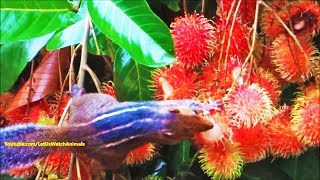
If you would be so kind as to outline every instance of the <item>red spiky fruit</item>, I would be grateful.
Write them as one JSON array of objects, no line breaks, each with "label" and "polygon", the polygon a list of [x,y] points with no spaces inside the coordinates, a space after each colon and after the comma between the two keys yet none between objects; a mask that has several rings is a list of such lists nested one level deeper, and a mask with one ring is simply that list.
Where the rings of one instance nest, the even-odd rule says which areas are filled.
[{"label": "red spiky fruit", "polygon": [[7,112],[6,111],[3,115],[7,120],[8,118],[8,125],[20,124],[25,123],[31,122],[36,123],[41,116],[50,113],[50,107],[47,102],[43,99],[39,100],[30,104],[29,108],[26,106],[22,106],[14,110]]},{"label": "red spiky fruit", "polygon": [[[287,3],[279,9],[277,13],[284,23],[290,28],[292,27],[291,31],[296,35],[300,36],[313,35],[320,27],[320,8],[317,2],[309,1],[296,1],[298,2]],[[280,34],[284,34],[288,35],[288,33],[280,22],[272,12],[268,11],[265,14],[263,18],[263,29],[266,34],[273,39],[277,38]]]},{"label": "red spiky fruit", "polygon": [[266,158],[267,156],[267,152],[269,144],[269,139],[264,126],[263,126],[259,124],[254,127],[248,128],[247,127],[233,128],[233,138],[232,136],[233,141],[239,143],[239,147],[241,151],[244,158],[245,162],[254,162],[259,161]]},{"label": "red spiky fruit", "polygon": [[37,174],[37,168],[35,166],[31,165],[28,166],[27,166],[20,168],[12,168],[5,173],[13,177],[26,178],[26,179],[31,177]]},{"label": "red spiky fruit", "polygon": [[305,149],[304,145],[300,142],[298,138],[295,134],[291,129],[291,123],[290,125],[291,116],[290,118],[291,107],[286,106],[282,106],[279,110],[274,116],[267,126],[267,132],[269,136],[269,141],[270,145],[269,149],[271,154],[276,157],[282,157],[287,158],[291,156],[293,156],[300,155]]},{"label": "red spiky fruit", "polygon": [[151,143],[146,143],[148,144],[143,145],[132,150],[128,153],[124,161],[125,164],[130,165],[134,165],[141,164],[149,160],[154,156],[156,149],[155,145]]},{"label": "red spiky fruit", "polygon": [[243,126],[249,127],[257,125],[259,123],[265,123],[269,121],[272,117],[274,113],[274,108],[271,100],[267,92],[256,84],[252,84],[248,86],[241,86],[229,92],[224,98],[224,106],[228,115],[233,119],[233,124],[238,127]]},{"label": "red spiky fruit", "polygon": [[184,17],[180,17],[176,18],[174,22],[169,26],[172,28],[171,33],[173,38],[175,51],[177,60],[180,63],[185,67],[190,68],[194,66],[203,62],[212,52],[214,48],[215,42],[213,31],[213,27],[210,23],[203,15],[195,14],[188,14],[186,13]]},{"label": "red spiky fruit", "polygon": [[273,63],[276,67],[276,71],[279,72],[282,78],[290,82],[302,82],[306,80],[311,76],[311,72],[310,61],[318,59],[320,58],[316,56],[319,53],[309,40],[305,39],[299,40],[303,50],[303,52],[296,43],[291,37],[287,37],[282,35],[274,41],[273,40],[271,54]]},{"label": "red spiky fruit", "polygon": [[210,146],[204,147],[200,150],[199,162],[201,163],[201,167],[206,174],[214,179],[234,179],[240,176],[243,168],[244,162],[239,146],[235,143],[231,143],[229,140],[225,142],[220,142],[211,144]]},{"label": "red spiky fruit", "polygon": [[41,166],[45,166],[46,168],[46,174],[59,174],[64,177],[65,177],[68,175],[71,158],[71,153],[63,153],[53,152],[55,153],[50,153],[46,159],[44,160],[46,161],[41,161],[37,166],[39,169]]},{"label": "red spiky fruit", "polygon": [[[246,24],[247,23],[250,25],[252,25],[254,21],[256,4],[257,0],[242,0],[240,3],[239,9],[237,13],[237,16],[240,17],[242,23]],[[219,0],[217,1],[218,5],[218,8],[220,15],[225,16],[228,14],[231,9],[232,5],[232,3],[236,3],[233,6],[233,11],[231,12],[235,13],[235,11],[236,7],[239,1],[229,0]]]},{"label": "red spiky fruit", "polygon": [[221,62],[224,62],[235,57],[240,59],[241,62],[245,62],[244,61],[247,56],[249,52],[248,31],[249,33],[248,27],[247,27],[243,24],[237,20],[236,20],[234,24],[233,24],[231,20],[220,19],[215,22],[216,28],[215,36],[216,36],[218,40],[217,43],[217,48],[216,57],[217,55],[219,60],[225,60]]},{"label": "red spiky fruit", "polygon": [[52,99],[51,100],[50,104],[53,115],[58,119],[63,113],[71,97],[70,95],[65,92],[61,91],[59,91],[54,94]]},{"label": "red spiky fruit", "polygon": [[111,81],[107,81],[109,82],[103,83],[101,91],[103,92],[101,93],[107,94],[115,98],[116,98],[116,94],[114,86],[114,83]]},{"label": "red spiky fruit", "polygon": [[292,118],[291,122],[292,126],[291,125],[292,129],[304,145],[309,146],[319,146],[320,144],[320,102],[319,89],[314,89],[314,92],[313,92],[309,90],[308,92],[309,96],[306,96],[302,95],[298,97],[295,99],[295,103],[291,113]]},{"label": "red spiky fruit", "polygon": [[153,87],[155,90],[154,97],[159,100],[178,99],[188,99],[195,97],[196,93],[196,86],[195,81],[196,83],[197,76],[195,73],[188,69],[187,69],[180,65],[176,64],[174,64],[168,68],[166,67],[156,70],[153,74]]},{"label": "red spiky fruit", "polygon": [[210,113],[210,115],[206,118],[210,118],[213,124],[213,128],[209,130],[198,134],[193,138],[193,142],[199,146],[200,147],[212,146],[212,144],[221,141],[225,141],[231,138],[232,136],[232,130],[229,124],[230,119],[229,118],[226,114],[224,110],[220,112],[216,112]]},{"label": "red spiky fruit", "polygon": [[280,87],[278,80],[276,78],[272,73],[265,70],[259,67],[258,72],[259,73],[251,75],[249,80],[251,84],[252,83],[256,83],[257,84],[261,87],[265,89],[268,93],[270,98],[274,104],[277,104],[279,100],[280,94],[281,94]]}]

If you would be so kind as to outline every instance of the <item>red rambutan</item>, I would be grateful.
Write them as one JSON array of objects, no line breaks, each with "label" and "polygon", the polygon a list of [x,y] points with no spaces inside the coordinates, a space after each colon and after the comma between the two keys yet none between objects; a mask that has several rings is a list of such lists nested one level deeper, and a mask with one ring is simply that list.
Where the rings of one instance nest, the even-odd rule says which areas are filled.
[{"label": "red rambutan", "polygon": [[[282,20],[286,25],[286,26],[290,28],[293,33],[299,36],[311,35],[315,33],[320,27],[320,9],[318,4],[314,2],[310,1],[300,1],[296,2],[289,3],[289,1],[286,6],[282,6],[281,10],[277,13]],[[266,12],[263,18],[263,29],[266,34],[273,39],[277,38],[281,34],[287,34],[287,32],[280,22],[276,18],[273,12]]]},{"label": "red rambutan", "polygon": [[13,177],[26,178],[31,178],[29,177],[33,176],[37,174],[37,168],[35,166],[32,165],[28,166],[20,168],[12,168],[5,173]]},{"label": "red rambutan", "polygon": [[102,93],[107,94],[115,98],[116,98],[116,93],[114,87],[114,83],[111,81],[107,81],[109,82],[103,83],[102,88]]},{"label": "red rambutan", "polygon": [[14,110],[4,113],[3,117],[4,116],[7,120],[8,118],[8,125],[20,124],[25,123],[31,122],[36,123],[39,119],[42,116],[48,114],[49,111],[50,113],[50,107],[46,101],[42,99],[42,100],[31,103],[29,107],[29,112],[27,106],[22,106]]},{"label": "red rambutan", "polygon": [[50,103],[51,109],[53,113],[56,117],[61,117],[71,97],[70,96],[70,95],[65,92],[58,91],[58,92],[54,94],[53,98]]},{"label": "red rambutan", "polygon": [[250,83],[255,83],[259,85],[261,87],[265,89],[268,93],[270,98],[274,104],[276,104],[278,103],[281,91],[280,90],[280,86],[278,81],[274,76],[273,74],[261,68],[259,68],[258,71],[258,73],[250,76]]},{"label": "red rambutan", "polygon": [[68,175],[71,158],[71,154],[69,153],[60,153],[56,152],[58,153],[50,153],[46,159],[38,164],[35,165],[39,168],[42,166],[45,166],[46,168],[46,174],[59,174],[64,177]]},{"label": "red rambutan", "polygon": [[290,114],[291,108],[286,106],[282,106],[284,107],[279,108],[279,110],[274,116],[267,126],[267,131],[269,139],[269,149],[272,155],[276,157],[282,157],[287,158],[294,155],[300,155],[305,149],[305,148],[293,131],[292,132],[291,128],[290,119],[291,121]]},{"label": "red rambutan", "polygon": [[206,174],[214,179],[234,179],[240,176],[244,163],[243,157],[242,157],[240,149],[238,145],[229,141],[224,142],[220,142],[211,144],[211,146],[204,147],[200,150],[199,161],[201,163],[201,167]]},{"label": "red rambutan", "polygon": [[305,39],[300,40],[301,45],[305,53],[305,54],[301,51],[299,47],[291,37],[287,37],[283,35],[278,38],[272,43],[272,49],[271,54],[273,63],[276,67],[276,71],[279,72],[282,78],[290,82],[301,82],[306,80],[310,77],[311,73],[310,65],[310,61],[320,57],[315,56],[317,53],[317,51],[310,41]]},{"label": "red rambutan", "polygon": [[173,37],[174,44],[176,56],[179,63],[181,63],[185,67],[189,68],[204,61],[212,52],[215,44],[215,40],[213,34],[213,26],[209,22],[203,15],[195,14],[185,14],[185,16],[176,18],[174,22],[169,26],[172,28],[171,33]]},{"label": "red rambutan", "polygon": [[233,119],[231,123],[238,127],[243,125],[247,127],[254,126],[259,123],[265,123],[269,121],[272,117],[274,113],[274,108],[271,100],[267,92],[256,84],[252,84],[249,86],[240,86],[235,89],[230,91],[224,98],[224,106],[228,115]]},{"label": "red rambutan", "polygon": [[[215,22],[216,30],[215,35],[219,41],[217,43],[217,51],[216,56],[220,57],[217,59],[224,59],[228,60],[230,58],[236,57],[240,58],[240,61],[243,62],[248,54],[249,52],[248,31],[249,33],[248,28],[237,20],[235,22],[232,27],[232,21],[230,20],[228,21],[224,19],[220,19]],[[232,29],[231,37],[230,38],[230,33]],[[228,46],[229,43],[229,48]]]},{"label": "red rambutan", "polygon": [[152,85],[155,90],[154,97],[159,100],[180,99],[188,99],[195,97],[196,93],[196,84],[195,84],[197,77],[195,73],[190,70],[183,68],[183,66],[176,64],[169,67],[170,68],[165,67],[157,70],[153,73],[153,85]]},{"label": "red rambutan", "polygon": [[263,126],[259,124],[255,126],[250,128],[243,127],[237,128],[233,128],[233,138],[232,136],[233,142],[239,143],[239,147],[241,151],[244,158],[245,162],[254,162],[259,161],[265,158],[266,158],[269,144],[269,139],[266,132],[265,131],[265,127],[263,127]]},{"label": "red rambutan", "polygon": [[124,161],[125,164],[128,165],[134,165],[141,164],[149,160],[154,156],[156,149],[155,145],[151,143],[148,143],[144,145],[136,148],[130,151],[127,155]]},{"label": "red rambutan", "polygon": [[229,124],[230,119],[229,118],[224,111],[220,111],[222,112],[217,112],[211,113],[209,117],[208,118],[212,119],[213,127],[213,128],[207,131],[197,134],[193,139],[194,142],[200,147],[212,146],[212,144],[221,141],[225,141],[231,138],[232,136],[232,130]]},{"label": "red rambutan", "polygon": [[[256,4],[257,0],[241,0],[240,6],[239,7],[238,16],[244,24],[247,23],[250,25],[253,24],[254,21]],[[233,13],[235,11],[238,1],[230,0],[219,0],[217,1],[218,5],[218,8],[220,15],[227,15],[231,9],[232,3],[235,2],[233,9]]]},{"label": "red rambutan", "polygon": [[[291,125],[292,129],[304,145],[309,146],[319,146],[320,144],[320,98],[319,94],[313,93],[309,92],[311,93],[308,94],[312,96],[301,96],[295,99],[295,103],[291,113],[292,118],[291,122],[292,126]],[[317,90],[318,92],[319,93],[319,90]]]}]

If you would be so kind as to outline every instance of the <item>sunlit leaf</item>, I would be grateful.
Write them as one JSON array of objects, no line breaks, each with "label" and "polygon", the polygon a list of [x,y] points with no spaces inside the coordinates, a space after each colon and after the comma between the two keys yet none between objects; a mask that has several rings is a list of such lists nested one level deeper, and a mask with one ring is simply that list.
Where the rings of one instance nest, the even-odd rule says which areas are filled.
[{"label": "sunlit leaf", "polygon": [[173,62],[174,61],[173,52],[173,42],[168,28],[151,10],[145,0],[124,1],[120,0],[98,1],[89,0],[88,3],[88,10],[93,21],[105,35],[118,45],[123,48],[139,63],[147,66],[154,67],[164,66]]},{"label": "sunlit leaf", "polygon": [[110,39],[108,43],[107,37],[103,34],[99,28],[95,27],[94,28],[95,33],[96,37],[96,41],[98,42],[95,42],[93,35],[92,34],[89,38],[88,47],[88,52],[92,54],[99,55],[98,52],[96,45],[96,44],[97,43],[100,53],[100,55],[104,55],[111,56],[110,54],[110,50],[113,57],[114,56],[119,46],[114,43],[113,43]]},{"label": "sunlit leaf", "polygon": [[115,56],[114,69],[114,79],[116,90],[117,97],[119,101],[131,101],[148,100],[152,100],[152,93],[149,89],[150,84],[151,80],[151,72],[155,69],[150,67],[139,64],[131,58],[131,56],[123,49],[119,48]]},{"label": "sunlit leaf", "polygon": [[78,44],[82,41],[85,31],[84,33],[86,23],[86,19],[84,19],[64,29],[63,31],[59,32],[53,36],[46,46],[47,49],[50,50],[54,50],[72,45]]},{"label": "sunlit leaf", "polygon": [[1,10],[0,14],[1,18],[1,41],[0,43],[4,44],[21,40],[26,40],[42,36],[49,33],[53,32],[63,27],[65,27],[76,22],[80,19],[80,16],[74,12],[75,8],[68,0],[50,1],[43,1],[33,0],[23,1],[1,0]]},{"label": "sunlit leaf", "polygon": [[[66,74],[69,68],[70,56],[70,48],[66,48],[46,53],[37,69],[35,71],[32,78],[25,82],[23,86],[19,90],[13,98],[10,103],[6,110],[8,112],[17,108],[25,105],[29,102],[33,102],[38,100],[49,94],[53,93],[55,91],[59,88],[59,83],[60,85],[64,82],[60,82]],[[30,89],[30,81],[32,81],[32,88]],[[29,90],[30,92],[30,98],[28,102],[29,94]],[[62,73],[60,79],[60,72]]]},{"label": "sunlit leaf", "polygon": [[35,56],[39,51],[48,41],[52,36],[53,34],[52,32],[51,34],[25,41],[5,44],[0,47],[0,65],[1,83],[0,90],[1,88],[1,93],[8,90],[14,83],[17,79],[19,75],[25,67],[27,63],[35,57]]}]

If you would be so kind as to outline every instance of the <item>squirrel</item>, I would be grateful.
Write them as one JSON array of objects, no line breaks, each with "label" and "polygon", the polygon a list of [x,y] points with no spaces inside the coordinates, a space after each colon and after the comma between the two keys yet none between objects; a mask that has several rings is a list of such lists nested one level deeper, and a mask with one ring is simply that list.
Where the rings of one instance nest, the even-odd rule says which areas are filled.
[{"label": "squirrel", "polygon": [[[119,168],[129,151],[149,142],[159,144],[175,144],[187,139],[191,138],[196,134],[211,129],[213,126],[212,121],[201,114],[212,109],[219,109],[219,102],[211,104],[203,103],[193,100],[173,100],[153,101],[131,102],[119,102],[114,98],[108,95],[96,93],[83,94],[81,89],[74,88],[72,96],[72,101],[70,109],[71,115],[68,124],[63,126],[46,126],[29,123],[12,126],[0,129],[0,155],[1,173],[4,173],[11,168],[19,168],[30,164],[45,157],[52,152],[71,152],[92,159],[91,163],[101,168],[113,170]],[[41,146],[41,142],[64,142],[81,143],[85,146]],[[7,146],[8,142],[15,142],[26,143],[37,142],[36,146]]]}]

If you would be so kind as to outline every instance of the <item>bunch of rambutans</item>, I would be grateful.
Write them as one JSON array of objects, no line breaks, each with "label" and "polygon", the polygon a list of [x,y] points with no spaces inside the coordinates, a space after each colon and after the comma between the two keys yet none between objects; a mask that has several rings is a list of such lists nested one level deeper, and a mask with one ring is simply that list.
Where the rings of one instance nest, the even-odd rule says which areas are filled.
[{"label": "bunch of rambutans", "polygon": [[[286,158],[299,155],[304,152],[310,147],[320,146],[320,60],[318,50],[312,42],[320,28],[320,5],[311,0],[276,0],[265,2],[258,0],[217,0],[218,6],[217,16],[211,20],[206,19],[203,15],[185,13],[184,17],[177,17],[171,25],[171,32],[173,39],[177,61],[169,66],[157,69],[153,74],[152,80],[155,99],[160,100],[185,99],[194,99],[204,102],[223,100],[223,108],[208,115],[214,124],[213,128],[205,132],[195,135],[192,141],[197,145],[200,150],[199,161],[204,172],[214,179],[234,179],[240,176],[245,163],[250,163],[262,160],[269,156]],[[58,93],[48,101],[43,99],[28,106],[24,106],[9,112],[5,112],[2,103],[0,111],[9,125],[20,123],[32,122],[45,125],[57,125],[70,97],[62,93]],[[52,153],[46,158],[36,164],[20,169],[12,169],[7,173],[14,176],[27,177],[36,174],[39,169],[49,176],[63,178],[68,175],[71,153]],[[140,164],[152,158],[157,149],[156,145],[148,143],[131,151],[123,162],[128,165]],[[281,104],[281,90],[291,83],[297,83],[301,91],[293,101],[292,105]],[[104,93],[115,97],[115,93],[112,83],[106,83],[102,89]],[[82,159],[80,163],[81,169],[91,170],[86,165],[86,159]],[[10,101],[11,96],[7,94],[1,96],[1,102]]]},{"label": "bunch of rambutans", "polygon": [[[262,160],[269,156],[285,158],[303,153],[307,148],[320,145],[320,105],[319,52],[312,42],[320,26],[320,6],[314,1],[269,1],[268,4],[255,0],[240,1],[234,0],[218,0],[218,15],[212,20],[207,19],[202,15],[185,13],[184,17],[178,17],[171,25],[171,33],[173,38],[177,61],[169,66],[157,70],[153,75],[153,87],[155,91],[154,97],[159,100],[174,99],[195,99],[205,102],[216,100],[223,100],[223,109],[219,112],[214,112],[210,114],[214,126],[211,130],[195,135],[193,141],[200,149],[200,161],[203,171],[214,179],[234,179],[240,176],[244,164]],[[280,104],[281,92],[289,83],[297,83],[302,91],[293,101],[293,105]]]}]

